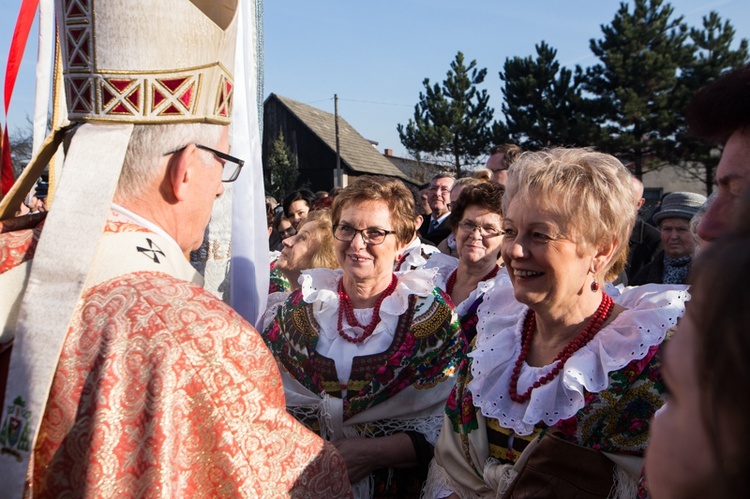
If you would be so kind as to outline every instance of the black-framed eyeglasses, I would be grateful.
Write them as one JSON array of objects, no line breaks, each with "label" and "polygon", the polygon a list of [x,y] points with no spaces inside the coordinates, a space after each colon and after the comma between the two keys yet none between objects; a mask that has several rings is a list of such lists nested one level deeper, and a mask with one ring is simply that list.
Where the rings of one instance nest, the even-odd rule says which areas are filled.
[{"label": "black-framed eyeglasses", "polygon": [[473,233],[478,229],[481,236],[484,237],[495,237],[504,233],[502,230],[496,227],[489,225],[481,226],[469,221],[462,220],[458,224],[459,229],[460,229],[467,233]]},{"label": "black-framed eyeglasses", "polygon": [[[244,160],[238,158],[201,144],[194,144],[199,149],[204,150],[212,153],[226,162],[222,164],[222,182],[228,183],[233,182],[237,179],[244,164]],[[164,154],[164,156],[181,152],[187,147],[187,145]],[[230,167],[228,168],[228,163]]]},{"label": "black-framed eyeglasses", "polygon": [[383,243],[387,235],[392,234],[396,234],[396,231],[381,229],[372,227],[363,229],[356,229],[350,226],[337,224],[333,226],[333,234],[336,239],[343,242],[352,242],[358,233],[361,234],[364,243],[368,245],[378,245]]}]

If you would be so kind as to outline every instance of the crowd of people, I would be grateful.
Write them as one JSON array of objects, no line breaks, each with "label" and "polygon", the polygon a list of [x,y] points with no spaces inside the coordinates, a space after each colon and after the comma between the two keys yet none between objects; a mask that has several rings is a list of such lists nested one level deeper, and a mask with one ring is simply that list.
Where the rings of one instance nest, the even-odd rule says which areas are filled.
[{"label": "crowd of people", "polygon": [[[433,499],[486,497],[629,498],[738,497],[750,492],[750,433],[744,430],[750,338],[746,333],[750,296],[744,283],[750,264],[750,67],[727,74],[696,93],[686,114],[691,132],[723,147],[714,196],[675,191],[664,197],[651,225],[639,215],[644,187],[615,156],[583,148],[558,147],[524,152],[514,144],[492,148],[486,168],[462,179],[442,172],[418,189],[391,178],[361,175],[334,192],[293,191],[281,200],[267,199],[271,284],[259,331],[201,286],[201,278],[183,256],[201,245],[215,199],[240,175],[243,161],[229,154],[229,117],[209,110],[182,123],[138,123],[127,129],[121,173],[90,268],[70,301],[72,320],[64,324],[58,350],[37,362],[46,329],[29,343],[36,322],[27,299],[42,286],[37,270],[54,247],[54,204],[48,224],[30,216],[3,219],[0,237],[0,280],[6,300],[0,312],[0,389],[7,390],[0,427],[0,474],[30,496],[424,497]],[[84,129],[69,138],[71,151],[94,150],[103,130]],[[28,380],[49,380],[39,406]]]},{"label": "crowd of people", "polygon": [[[699,131],[713,114],[706,112],[692,111],[691,126],[702,136],[728,145],[717,176],[719,190],[710,198],[686,191],[666,194],[648,222],[641,217],[643,186],[614,156],[583,149],[556,148],[524,154],[514,145],[493,148],[486,169],[459,179],[440,173],[410,197],[396,179],[360,177],[333,197],[332,208],[309,209],[333,213],[332,231],[338,271],[311,266],[297,277],[301,288],[283,303],[273,302],[266,317],[263,334],[281,368],[290,411],[316,433],[339,444],[358,497],[416,496],[414,483],[406,483],[392,468],[408,467],[421,484],[423,497],[524,497],[533,490],[545,497],[648,497],[689,497],[692,485],[709,486],[693,479],[724,476],[738,480],[745,463],[723,465],[740,448],[731,441],[711,442],[727,431],[717,431],[722,417],[699,406],[716,386],[699,384],[698,372],[685,373],[697,355],[697,321],[706,329],[719,319],[697,319],[705,303],[720,304],[713,291],[689,292],[688,284],[709,289],[705,270],[721,235],[729,231],[728,220],[745,187],[739,156],[748,152],[744,121],[717,130]],[[418,304],[429,287],[451,310],[452,334],[469,347],[436,365],[453,373],[439,439],[432,425],[419,430],[419,440],[406,430],[414,420],[402,402],[403,392],[388,392],[389,383],[353,371],[357,360],[378,358],[385,367],[406,366],[390,357],[403,349],[397,318],[391,315],[390,305],[401,284],[428,276],[429,284],[405,289]],[[688,467],[670,469],[680,450],[657,437],[646,474],[643,465],[654,419],[662,432],[688,432],[680,419],[665,423],[666,414],[681,409],[671,393],[676,382],[693,410],[691,423],[710,431],[702,475],[693,474]],[[377,454],[397,447],[379,446],[378,438],[408,434],[399,453],[404,459],[391,461]],[[357,414],[362,394],[379,394],[379,408],[370,419]],[[365,286],[348,275],[355,269],[378,269],[380,286]],[[730,409],[723,387],[710,405],[739,420],[740,410]],[[723,381],[728,375],[706,357],[699,368]],[[371,192],[375,186],[392,186],[404,192],[391,199]],[[730,372],[744,379],[736,352],[727,352]],[[402,248],[385,253],[378,241],[391,236]],[[731,78],[749,80],[747,69],[726,77],[715,85],[731,86]],[[710,86],[695,98],[694,109],[713,94]],[[361,300],[350,300],[349,289],[368,289]],[[357,453],[350,453],[349,441],[364,437]],[[402,379],[403,388],[419,386],[416,379]],[[408,219],[410,229],[402,239],[400,225]],[[369,200],[352,211],[352,198]],[[408,251],[419,258],[403,266]],[[662,375],[671,361],[676,373]],[[363,466],[362,453],[373,457]]]}]

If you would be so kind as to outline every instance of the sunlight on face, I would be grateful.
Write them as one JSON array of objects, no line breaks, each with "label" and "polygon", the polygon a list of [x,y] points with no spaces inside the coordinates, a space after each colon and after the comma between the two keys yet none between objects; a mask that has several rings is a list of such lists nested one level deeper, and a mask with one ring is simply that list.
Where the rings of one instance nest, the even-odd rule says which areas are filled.
[{"label": "sunlight on face", "polygon": [[[382,243],[377,245],[365,244],[361,234],[357,234],[351,242],[335,240],[335,251],[336,257],[347,278],[357,282],[390,282],[394,263],[401,246],[395,234],[388,234]],[[358,203],[351,203],[342,209],[338,225],[346,225],[355,229],[376,228],[390,231],[394,230],[388,206],[384,201],[365,201]]]}]

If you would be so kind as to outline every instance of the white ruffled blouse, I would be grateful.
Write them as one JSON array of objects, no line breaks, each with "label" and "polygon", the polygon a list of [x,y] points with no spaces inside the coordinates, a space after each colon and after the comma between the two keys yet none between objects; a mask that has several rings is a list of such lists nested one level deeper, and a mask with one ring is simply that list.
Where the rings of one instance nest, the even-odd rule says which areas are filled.
[{"label": "white ruffled blouse", "polygon": [[[312,305],[313,315],[320,328],[316,351],[320,354],[335,361],[338,376],[341,383],[346,384],[350,378],[352,358],[380,353],[388,349],[392,343],[400,316],[407,311],[410,295],[425,297],[430,295],[434,288],[434,271],[421,269],[395,273],[399,281],[393,294],[383,300],[380,310],[380,322],[369,337],[361,343],[353,343],[342,338],[338,331],[338,317],[339,307],[338,284],[343,275],[343,270],[311,269],[302,272],[300,279],[303,300]],[[360,324],[369,324],[375,308],[366,309],[354,309],[354,313]],[[364,332],[362,328],[350,326],[344,317],[342,321],[342,330],[350,336],[358,337]]]},{"label": "white ruffled blouse", "polygon": [[[513,402],[509,395],[510,378],[521,350],[523,324],[528,308],[513,300],[509,300],[506,292],[487,295],[478,310],[477,338],[475,348],[468,354],[472,359],[471,371],[473,378],[468,385],[475,406],[479,408],[484,416],[498,420],[503,427],[511,429],[519,435],[530,435],[540,421],[549,425],[574,416],[585,404],[585,392],[599,393],[608,387],[610,373],[620,370],[633,361],[644,358],[650,348],[663,342],[668,331],[673,328],[684,312],[685,304],[690,299],[686,285],[651,285],[627,288],[613,300],[626,309],[566,361],[560,373],[552,381],[533,390],[530,399],[522,403]],[[554,364],[536,368],[523,363],[517,385],[519,393],[523,393],[541,377],[552,371]]]},{"label": "white ruffled blouse", "polygon": [[436,254],[441,254],[439,249],[432,245],[422,243],[419,238],[415,238],[412,242],[403,249],[401,257],[393,268],[398,271],[403,271],[421,268]]},{"label": "white ruffled blouse", "polygon": [[[512,294],[512,288],[506,268],[502,268],[494,278],[480,281],[476,287],[465,300],[454,306],[459,317],[463,317],[477,298],[491,292],[496,288],[510,288],[511,293],[510,297],[515,301]],[[458,268],[458,259],[454,257],[440,253],[431,256],[425,266],[426,269],[435,269],[437,273],[435,280],[437,286],[446,291],[447,282],[452,272]],[[502,293],[506,297],[509,293]]]}]

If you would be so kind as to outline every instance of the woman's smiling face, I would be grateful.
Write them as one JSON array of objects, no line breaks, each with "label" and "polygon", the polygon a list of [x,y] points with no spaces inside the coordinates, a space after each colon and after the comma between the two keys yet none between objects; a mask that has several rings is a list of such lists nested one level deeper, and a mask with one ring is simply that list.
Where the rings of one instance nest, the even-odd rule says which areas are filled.
[{"label": "woman's smiling face", "polygon": [[[498,214],[476,206],[468,206],[464,211],[463,216],[456,229],[456,243],[459,259],[467,265],[483,265],[491,261],[496,262],[500,253],[502,238],[501,231],[502,217]],[[482,233],[492,232],[497,231],[496,235],[482,235]]]},{"label": "woman's smiling face", "polygon": [[510,279],[513,285],[516,299],[538,311],[537,307],[544,307],[548,310],[562,310],[576,301],[580,295],[591,267],[595,252],[589,245],[579,244],[568,232],[571,225],[563,221],[560,215],[542,207],[536,200],[519,197],[510,202],[504,217],[502,227],[505,233],[503,237],[501,254],[507,268]]},{"label": "woman's smiling face", "polygon": [[[338,262],[347,277],[356,281],[364,281],[377,282],[386,280],[390,281],[393,270],[393,266],[401,246],[395,234],[388,234],[380,245],[365,244],[361,233],[357,233],[351,242],[335,240],[335,251]],[[351,203],[342,209],[337,225],[341,226],[345,225],[355,229],[373,228],[390,231],[394,230],[388,206],[384,201],[365,201],[357,203]]]}]

